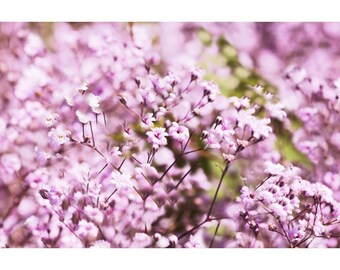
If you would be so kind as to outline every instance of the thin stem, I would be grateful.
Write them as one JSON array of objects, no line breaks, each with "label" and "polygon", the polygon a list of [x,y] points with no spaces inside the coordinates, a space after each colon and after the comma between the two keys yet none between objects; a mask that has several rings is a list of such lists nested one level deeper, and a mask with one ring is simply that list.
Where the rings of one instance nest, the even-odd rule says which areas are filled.
[{"label": "thin stem", "polygon": [[178,237],[179,240],[185,236],[189,234],[197,229],[207,222],[214,220],[214,218],[210,218],[210,216],[216,201],[218,193],[220,189],[223,179],[227,172],[229,167],[230,161],[227,161],[226,165],[223,171],[217,188],[215,192],[213,200],[211,204],[208,212],[206,217],[202,222],[198,224],[188,231],[184,232],[183,234]]},{"label": "thin stem", "polygon": [[85,124],[82,123],[82,134],[83,142],[85,142]]},{"label": "thin stem", "polygon": [[91,133],[93,146],[95,149],[95,140],[92,126],[92,122],[90,121],[89,121]]},{"label": "thin stem", "polygon": [[179,186],[187,176],[193,169],[196,165],[196,164],[188,170],[182,177],[178,183],[176,184],[175,188],[176,190]]},{"label": "thin stem", "polygon": [[191,233],[200,227],[208,221],[210,220],[205,219],[205,220],[198,224],[188,231],[184,232],[183,234],[178,237],[178,240],[182,239],[183,237]]},{"label": "thin stem", "polygon": [[136,162],[139,164],[142,164],[142,162],[140,161],[132,155],[130,157]]},{"label": "thin stem", "polygon": [[98,172],[98,176],[108,165],[108,163],[106,163],[102,169]]},{"label": "thin stem", "polygon": [[217,234],[220,224],[220,221],[219,221],[215,230],[214,235],[211,242],[209,247],[212,248],[214,243],[215,238]]},{"label": "thin stem", "polygon": [[227,172],[229,167],[230,162],[228,160],[226,164],[226,165],[223,171],[220,179],[216,190],[214,196],[213,200],[211,204],[208,212],[207,215],[206,219],[209,219],[215,203],[217,198],[218,193],[220,189],[221,185],[223,181],[223,179]]},{"label": "thin stem", "polygon": [[281,228],[286,238],[289,243],[290,247],[292,247],[293,246],[291,242],[285,229],[284,228],[284,227],[281,221],[279,220],[277,221]]},{"label": "thin stem", "polygon": [[162,180],[168,172],[177,162],[177,161],[185,155],[199,151],[203,150],[203,148],[192,150],[193,151],[184,152],[187,147],[190,140],[192,136],[192,134],[191,134],[188,139],[182,150],[182,152],[180,154],[173,162],[164,172],[161,177],[157,180],[157,182]]},{"label": "thin stem", "polygon": [[157,181],[157,182],[162,180],[167,173],[176,163],[178,159],[178,158],[174,160],[170,166],[166,169],[162,175]]},{"label": "thin stem", "polygon": [[103,116],[103,118],[105,126],[107,125],[106,117],[105,112],[102,112]]},{"label": "thin stem", "polygon": [[120,165],[119,164],[118,170],[120,170],[125,162],[126,160],[126,158],[124,158]]},{"label": "thin stem", "polygon": [[79,239],[84,246],[84,244],[83,239],[75,233],[75,231],[68,225],[63,221],[64,217],[54,209],[52,210],[58,215],[60,219],[59,219],[67,229]]},{"label": "thin stem", "polygon": [[256,187],[254,190],[255,191],[264,184],[267,180],[271,178],[272,175],[271,174],[269,175],[258,185]]},{"label": "thin stem", "polygon": [[186,152],[184,152],[183,155],[194,153],[199,151],[204,150],[204,148],[200,148],[198,149],[193,150]]},{"label": "thin stem", "polygon": [[115,189],[105,200],[106,204],[112,196],[116,193],[118,189]]},{"label": "thin stem", "polygon": [[189,136],[189,137],[182,150],[182,154],[184,152],[188,145],[192,137],[193,133],[192,132]]}]

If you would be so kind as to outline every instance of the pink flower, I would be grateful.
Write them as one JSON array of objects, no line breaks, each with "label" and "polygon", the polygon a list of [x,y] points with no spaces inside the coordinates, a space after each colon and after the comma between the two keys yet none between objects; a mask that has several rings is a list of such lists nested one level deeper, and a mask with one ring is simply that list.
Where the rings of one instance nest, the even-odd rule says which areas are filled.
[{"label": "pink flower", "polygon": [[206,138],[202,141],[205,143],[206,147],[206,148],[213,149],[220,149],[221,147],[220,141],[219,138],[217,138],[216,134],[212,132],[210,132],[209,134],[208,132],[207,138]]},{"label": "pink flower", "polygon": [[261,191],[258,195],[259,198],[262,199],[265,204],[269,204],[274,202],[275,200],[274,195],[273,197],[273,193],[272,193],[267,190],[263,190],[265,191]]},{"label": "pink flower", "polygon": [[145,178],[150,182],[153,183],[157,182],[158,178],[159,180],[159,175],[156,169],[149,164],[148,163],[144,163],[139,166],[141,167],[136,167],[135,170],[135,176],[137,180],[141,180]]},{"label": "pink flower", "polygon": [[70,141],[70,139],[69,137],[71,133],[67,130],[65,130],[59,127],[55,128],[53,128],[49,131],[48,136],[50,138],[52,146],[55,148],[59,148],[62,145]]},{"label": "pink flower", "polygon": [[147,113],[142,119],[142,123],[141,123],[143,128],[148,129],[154,126],[153,122],[157,121],[156,120],[152,113]]},{"label": "pink flower", "polygon": [[23,100],[33,96],[35,92],[42,89],[40,88],[46,86],[49,81],[49,79],[45,71],[33,65],[23,70],[23,75],[20,79],[15,87],[15,94],[18,99]]},{"label": "pink flower", "polygon": [[113,183],[114,187],[114,188],[126,190],[132,187],[133,187],[133,183],[129,174],[125,173],[121,173],[115,170],[111,174],[111,182]]},{"label": "pink flower", "polygon": [[229,99],[231,103],[233,103],[236,109],[239,110],[243,108],[249,108],[250,106],[250,102],[249,98],[244,98],[232,97]]},{"label": "pink flower", "polygon": [[93,112],[98,113],[100,113],[100,108],[99,110],[101,99],[100,97],[95,95],[91,93],[90,95],[89,93],[88,99],[88,103],[91,108]]},{"label": "pink flower", "polygon": [[336,174],[331,172],[328,172],[324,175],[324,179],[323,180],[326,185],[330,187],[334,190],[339,190],[340,186],[340,174],[338,173]]},{"label": "pink flower", "polygon": [[132,247],[138,248],[145,247],[149,246],[152,242],[152,240],[150,236],[144,233],[135,233],[134,239],[133,240]]},{"label": "pink flower", "polygon": [[253,194],[247,186],[243,186],[240,191],[241,193],[240,198],[242,202],[246,208],[246,209],[250,207],[254,204],[254,198]]},{"label": "pink flower", "polygon": [[300,109],[299,109],[297,113],[300,118],[303,122],[308,122],[310,121],[317,116],[318,112],[318,110],[317,108],[305,107]]},{"label": "pink flower", "polygon": [[88,115],[84,113],[79,110],[77,110],[76,113],[76,115],[80,123],[81,122],[83,124],[87,124],[90,120],[89,116]]},{"label": "pink flower", "polygon": [[104,218],[104,214],[97,208],[95,208],[89,205],[86,205],[84,209],[84,213],[92,220],[97,223],[100,224],[103,222]]},{"label": "pink flower", "polygon": [[22,166],[21,161],[18,155],[14,153],[10,153],[2,155],[1,160],[1,165],[0,165],[4,171],[10,174],[17,172],[21,169]]},{"label": "pink flower", "polygon": [[98,229],[96,225],[91,222],[89,222],[85,220],[80,220],[78,224],[78,228],[76,232],[81,238],[86,238],[90,240],[92,240],[96,238],[98,234]]},{"label": "pink flower", "polygon": [[284,110],[283,112],[284,105],[280,103],[273,104],[271,103],[267,103],[266,105],[266,109],[267,109],[271,117],[276,118],[281,121],[283,121],[283,119],[287,117],[287,114]]},{"label": "pink flower", "polygon": [[152,89],[148,87],[149,88],[140,88],[139,90],[139,94],[143,103],[144,103],[148,106],[153,105],[156,99],[156,96]]},{"label": "pink flower", "polygon": [[202,247],[197,237],[192,235],[190,235],[190,239],[189,240],[184,246],[187,248],[198,248]]},{"label": "pink flower", "polygon": [[50,179],[50,175],[46,167],[42,167],[29,174],[28,175],[25,179],[25,183],[26,182],[33,188],[37,188],[42,185],[45,184],[47,184]]},{"label": "pink flower", "polygon": [[227,121],[225,120],[223,120],[221,124],[217,125],[214,126],[211,132],[213,132],[217,139],[220,140],[230,140],[230,136],[234,134],[235,132],[233,129],[232,125]]},{"label": "pink flower", "polygon": [[169,244],[169,240],[164,236],[163,236],[159,233],[155,233],[154,237],[156,241],[156,246],[162,248],[166,248]]},{"label": "pink flower", "polygon": [[27,36],[26,42],[24,48],[25,53],[30,56],[35,56],[39,54],[44,51],[44,44],[40,37],[38,35],[31,33]]},{"label": "pink flower", "polygon": [[237,117],[238,125],[240,128],[244,128],[243,127],[251,124],[255,118],[253,115],[255,113],[255,109],[251,108],[252,109],[245,110],[241,110],[237,113]]},{"label": "pink flower", "polygon": [[267,173],[273,175],[283,175],[286,169],[285,168],[285,167],[280,164],[275,164],[270,161],[266,161],[265,164],[265,173]]},{"label": "pink flower", "polygon": [[61,204],[62,200],[60,192],[57,191],[55,187],[52,187],[50,191],[48,193],[48,199],[51,205],[53,206],[57,206]]},{"label": "pink flower", "polygon": [[293,83],[298,84],[302,82],[307,76],[307,73],[305,69],[296,67],[295,66],[290,68],[289,68],[287,72],[287,77],[289,77],[290,81],[291,79]]},{"label": "pink flower", "polygon": [[55,113],[47,112],[47,114],[45,116],[45,123],[47,127],[50,127],[55,126],[58,122],[59,115]]},{"label": "pink flower", "polygon": [[288,232],[288,236],[292,242],[293,244],[297,244],[298,243],[302,240],[303,240],[304,236],[305,236],[305,232],[302,230],[295,227],[291,229]]},{"label": "pink flower", "polygon": [[47,153],[41,149],[39,147],[35,146],[34,150],[36,154],[36,157],[38,161],[39,165],[43,166],[44,165],[47,163],[48,159],[50,159],[51,156]]},{"label": "pink flower", "polygon": [[258,94],[262,94],[264,87],[261,85],[257,85],[250,87]]},{"label": "pink flower", "polygon": [[165,128],[152,128],[150,132],[149,130],[146,134],[148,136],[147,141],[150,143],[152,143],[154,149],[159,149],[160,146],[163,146],[167,144],[167,139],[165,138],[169,135],[168,134],[165,130]]},{"label": "pink flower", "polygon": [[274,204],[270,204],[269,207],[273,214],[282,221],[283,221],[287,218],[288,214],[287,212],[281,204],[277,203],[272,203]]},{"label": "pink flower", "polygon": [[270,123],[270,119],[268,118],[264,118],[266,119],[252,119],[254,120],[250,122],[250,126],[253,131],[253,134],[254,138],[258,139],[261,137],[267,138],[272,131],[272,128],[269,126],[267,125]]},{"label": "pink flower", "polygon": [[89,85],[88,81],[83,82],[80,86],[79,85],[78,91],[82,93],[84,93],[89,89]]},{"label": "pink flower", "polygon": [[177,122],[172,122],[172,124],[169,129],[169,136],[173,138],[175,140],[181,143],[183,143],[187,141],[189,137],[189,131],[187,127],[179,125]]},{"label": "pink flower", "polygon": [[204,91],[204,95],[208,96],[208,98],[210,101],[214,101],[216,97],[216,95],[220,94],[220,91],[217,84],[211,81],[209,82],[205,81],[201,83],[201,87],[202,87]]},{"label": "pink flower", "polygon": [[173,87],[181,82],[181,78],[178,76],[172,73],[169,73],[164,79],[166,83],[170,84]]},{"label": "pink flower", "polygon": [[205,73],[205,72],[202,68],[198,67],[196,67],[192,69],[191,72],[191,78],[193,81],[199,79],[201,79]]},{"label": "pink flower", "polygon": [[166,109],[163,107],[159,107],[159,108],[156,114],[156,120],[160,120],[166,113]]},{"label": "pink flower", "polygon": [[150,78],[153,85],[155,91],[159,94],[166,97],[168,94],[168,90],[172,89],[170,85],[166,83],[164,79],[159,77],[156,75],[151,75]]}]

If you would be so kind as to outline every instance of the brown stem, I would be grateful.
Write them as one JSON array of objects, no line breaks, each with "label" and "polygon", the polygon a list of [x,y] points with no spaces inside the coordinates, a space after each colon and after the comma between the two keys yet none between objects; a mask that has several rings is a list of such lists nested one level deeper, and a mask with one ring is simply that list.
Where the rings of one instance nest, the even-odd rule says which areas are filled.
[{"label": "brown stem", "polygon": [[223,181],[223,179],[227,172],[229,167],[230,162],[228,160],[226,164],[226,165],[223,171],[221,176],[216,190],[214,196],[213,200],[211,204],[208,212],[207,215],[206,219],[209,219],[215,203],[217,198],[218,193],[220,189],[221,185]]},{"label": "brown stem", "polygon": [[92,122],[90,121],[89,121],[91,133],[93,146],[95,149],[95,140],[92,126]]},{"label": "brown stem", "polygon": [[212,239],[209,247],[212,248],[214,243],[215,238],[217,234],[220,224],[220,221],[219,221],[215,230],[214,235]]}]

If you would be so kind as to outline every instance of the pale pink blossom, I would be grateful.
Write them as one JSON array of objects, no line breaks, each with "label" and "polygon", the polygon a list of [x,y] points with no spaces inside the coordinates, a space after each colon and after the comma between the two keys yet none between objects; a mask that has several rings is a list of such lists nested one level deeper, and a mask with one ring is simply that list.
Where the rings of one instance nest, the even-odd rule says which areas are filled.
[{"label": "pale pink blossom", "polygon": [[183,143],[187,141],[189,137],[189,131],[187,127],[179,125],[177,122],[172,122],[172,123],[169,129],[169,136],[173,138],[175,140],[181,143]]},{"label": "pale pink blossom", "polygon": [[163,146],[167,144],[167,139],[165,138],[169,135],[168,134],[165,129],[166,128],[152,128],[151,131],[146,132],[148,142],[152,144],[153,148],[157,149],[161,146]]}]

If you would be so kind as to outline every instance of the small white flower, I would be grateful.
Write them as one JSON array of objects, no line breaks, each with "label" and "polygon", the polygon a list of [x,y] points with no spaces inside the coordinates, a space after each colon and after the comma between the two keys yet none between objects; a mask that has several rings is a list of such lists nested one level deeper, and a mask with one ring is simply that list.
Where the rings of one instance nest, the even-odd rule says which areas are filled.
[{"label": "small white flower", "polygon": [[158,146],[163,146],[167,144],[167,139],[165,138],[169,135],[168,134],[165,130],[165,128],[152,128],[150,132],[149,130],[146,134],[148,137],[147,139],[149,143],[152,143],[153,147],[153,148],[157,149],[160,147]]},{"label": "small white flower", "polygon": [[283,110],[284,106],[282,103],[278,103],[274,104],[270,103],[267,103],[266,106],[265,106],[269,113],[271,117],[276,118],[281,121],[283,121],[283,119],[287,117],[287,115],[285,111]]},{"label": "small white flower", "polygon": [[156,120],[152,113],[147,113],[142,119],[142,120],[141,124],[144,129],[148,129],[154,126],[153,122],[157,121]]},{"label": "small white flower", "polygon": [[95,95],[91,93],[88,97],[88,102],[89,106],[93,109],[95,108],[99,108],[101,100],[100,97]]},{"label": "small white flower", "polygon": [[84,220],[80,220],[78,224],[77,234],[81,237],[84,238],[91,239],[91,240],[96,238],[98,234],[98,229],[96,225],[91,222],[88,222]]},{"label": "small white flower", "polygon": [[189,131],[187,127],[179,125],[177,122],[173,122],[170,128],[169,129],[169,135],[175,140],[181,142],[179,143],[183,143],[188,140],[189,136]]},{"label": "small white flower", "polygon": [[111,175],[111,181],[112,181],[115,188],[119,189],[123,189],[125,190],[130,188],[133,187],[133,183],[131,179],[131,175],[130,175],[126,173],[121,173],[117,171],[113,171]]},{"label": "small white flower", "polygon": [[70,137],[70,131],[62,129],[58,127],[57,128],[53,128],[49,131],[48,136],[50,138],[51,142],[54,147],[58,147],[61,145],[65,144],[65,143],[70,141],[69,135]]},{"label": "small white flower", "polygon": [[76,111],[76,115],[78,119],[81,123],[86,124],[90,121],[89,117],[85,114],[78,110]]},{"label": "small white flower", "polygon": [[79,91],[83,93],[85,92],[89,89],[89,85],[88,81],[86,81],[81,84],[82,85],[78,88],[78,92]]},{"label": "small white flower", "polygon": [[97,223],[102,223],[104,219],[104,214],[97,208],[95,208],[89,205],[87,205],[84,209],[84,213],[91,219]]},{"label": "small white flower", "polygon": [[275,164],[270,161],[266,161],[265,164],[265,173],[267,173],[273,175],[282,175],[286,170],[284,166],[280,164]]},{"label": "small white flower", "polygon": [[58,122],[59,115],[55,113],[47,112],[44,121],[45,119],[45,123],[47,127],[51,127],[56,125]]},{"label": "small white flower", "polygon": [[34,150],[36,154],[36,157],[40,165],[45,165],[48,159],[50,159],[51,155],[50,155],[41,149],[37,146],[35,146]]}]

